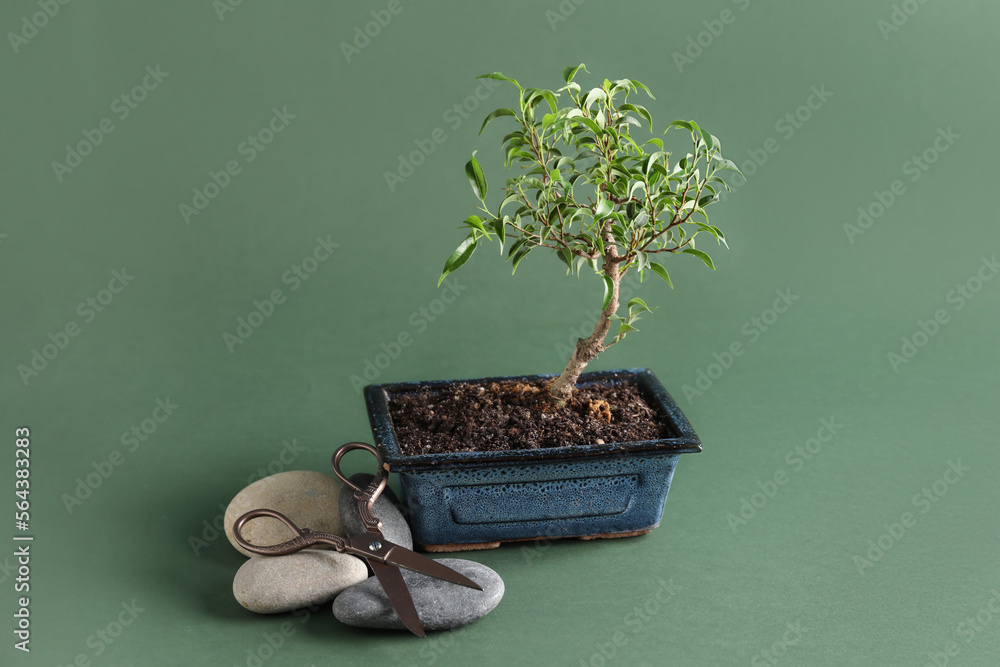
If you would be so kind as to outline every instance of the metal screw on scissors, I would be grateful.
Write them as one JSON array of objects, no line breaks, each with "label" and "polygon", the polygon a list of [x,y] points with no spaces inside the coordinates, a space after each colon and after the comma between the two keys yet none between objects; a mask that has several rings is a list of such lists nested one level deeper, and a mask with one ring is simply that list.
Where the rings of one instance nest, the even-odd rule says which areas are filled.
[{"label": "metal screw on scissors", "polygon": [[[299,528],[283,514],[269,509],[256,509],[239,516],[234,525],[234,539],[244,549],[254,554],[275,556],[290,554],[320,544],[328,545],[340,552],[360,557],[366,560],[381,584],[389,600],[405,626],[416,635],[424,637],[425,633],[407,586],[398,568],[403,567],[440,579],[482,591],[478,584],[455,570],[387,540],[381,532],[382,524],[372,511],[373,505],[387,485],[387,475],[381,455],[376,448],[366,443],[352,442],[340,447],[333,456],[332,465],[334,473],[344,484],[353,489],[361,518],[368,531],[364,534],[349,538]],[[281,544],[265,546],[249,544],[242,535],[242,529],[249,521],[261,517],[271,517],[279,520],[291,529],[296,537]],[[371,483],[363,489],[350,482],[340,469],[340,462],[344,454],[355,449],[365,450],[377,458],[378,469]]]}]

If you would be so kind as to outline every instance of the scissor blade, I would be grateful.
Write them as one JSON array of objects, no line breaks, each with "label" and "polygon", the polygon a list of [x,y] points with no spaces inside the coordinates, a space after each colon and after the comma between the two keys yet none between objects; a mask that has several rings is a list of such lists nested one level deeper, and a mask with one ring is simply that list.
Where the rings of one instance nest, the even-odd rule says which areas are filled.
[{"label": "scissor blade", "polygon": [[392,548],[385,556],[385,562],[389,564],[407,568],[433,577],[479,590],[483,590],[480,585],[457,571],[438,562],[397,545]]},{"label": "scissor blade", "polygon": [[369,564],[382,586],[390,602],[407,629],[421,637],[426,636],[411,596],[400,571],[395,567],[373,560]]}]

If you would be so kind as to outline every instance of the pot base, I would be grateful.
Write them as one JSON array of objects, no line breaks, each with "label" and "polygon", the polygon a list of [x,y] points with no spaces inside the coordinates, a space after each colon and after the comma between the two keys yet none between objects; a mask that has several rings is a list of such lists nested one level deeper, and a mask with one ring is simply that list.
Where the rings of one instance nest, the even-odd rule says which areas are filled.
[{"label": "pot base", "polygon": [[622,538],[640,536],[649,533],[660,524],[645,529],[612,533],[593,534],[570,536],[560,536],[552,539],[546,536],[476,543],[456,543],[433,545],[416,544],[418,548],[424,551],[434,553],[442,553],[466,551],[489,550],[499,548],[501,544],[512,544],[516,542],[530,542],[547,541],[553,539],[576,539],[585,540]]}]

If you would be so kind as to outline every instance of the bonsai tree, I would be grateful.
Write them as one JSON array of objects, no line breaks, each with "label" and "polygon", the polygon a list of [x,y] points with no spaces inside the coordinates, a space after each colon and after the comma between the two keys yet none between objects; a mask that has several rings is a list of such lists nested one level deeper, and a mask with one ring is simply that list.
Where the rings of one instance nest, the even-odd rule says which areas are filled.
[{"label": "bonsai tree", "polygon": [[[718,172],[740,172],[734,163],[722,157],[719,140],[692,121],[673,121],[663,134],[675,127],[691,134],[692,150],[675,162],[658,136],[640,144],[631,134],[645,122],[653,133],[653,120],[645,107],[629,101],[629,95],[640,91],[653,98],[646,85],[634,80],[608,81],[585,92],[574,79],[585,64],[564,69],[565,86],[556,91],[522,87],[519,82],[498,72],[477,76],[507,82],[518,89],[518,109],[498,108],[486,116],[479,134],[494,120],[510,116],[515,128],[501,139],[506,168],[520,167],[507,181],[496,209],[487,207],[488,182],[474,152],[464,169],[479,204],[480,214],[470,215],[461,226],[470,232],[445,263],[439,283],[469,260],[482,240],[499,240],[501,252],[509,241],[507,256],[514,273],[525,256],[539,248],[550,250],[577,277],[586,266],[603,278],[602,311],[590,336],[579,339],[563,372],[549,384],[549,397],[556,406],[565,406],[588,363],[634,330],[641,315],[651,310],[641,298],[632,298],[623,308],[619,301],[619,285],[628,271],[651,272],[673,287],[667,269],[659,262],[664,254],[689,254],[715,270],[711,257],[694,246],[697,235],[705,231],[720,244],[727,243],[721,230],[710,223],[705,208],[719,199],[720,188],[730,189]],[[559,105],[564,92],[572,104]],[[618,330],[607,340],[614,323]]]}]

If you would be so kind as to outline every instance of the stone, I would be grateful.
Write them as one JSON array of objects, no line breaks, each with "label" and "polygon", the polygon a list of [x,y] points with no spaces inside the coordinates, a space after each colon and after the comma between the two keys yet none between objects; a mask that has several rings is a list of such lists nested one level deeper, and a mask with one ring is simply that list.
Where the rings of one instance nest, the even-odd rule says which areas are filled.
[{"label": "stone", "polygon": [[279,613],[330,602],[342,591],[365,580],[369,576],[364,560],[334,551],[320,551],[310,549],[283,556],[253,556],[240,567],[233,582],[233,593],[237,601],[248,610],[259,613]]},{"label": "stone", "polygon": [[[387,486],[385,490],[376,500],[373,507],[373,513],[382,523],[382,533],[387,540],[408,549],[413,549],[412,533],[401,511],[393,502],[394,495]],[[340,490],[339,503],[340,516],[345,535],[351,537],[368,532],[362,522],[353,490],[344,484]],[[372,481],[373,475],[366,473],[358,473],[347,478],[354,484],[363,489]]]},{"label": "stone", "polygon": [[[464,559],[442,558],[437,561],[467,576],[482,587],[481,591],[402,568],[400,570],[406,583],[423,626],[428,631],[460,627],[484,617],[498,605],[504,593],[504,583],[497,573],[485,565]],[[369,628],[405,630],[405,627],[389,601],[377,578],[372,577],[343,591],[333,602],[333,613],[338,620],[350,626]]]},{"label": "stone", "polygon": [[[238,493],[230,503],[224,515],[225,531],[227,537],[234,547],[246,556],[253,555],[237,546],[233,534],[233,524],[243,514],[251,510],[263,508],[278,511],[290,519],[298,528],[344,535],[339,509],[339,497],[343,482],[330,475],[314,471],[287,471],[258,480]],[[242,532],[244,538],[253,545],[272,545],[287,541],[293,537],[291,531],[277,519],[262,516],[247,523]]]}]

